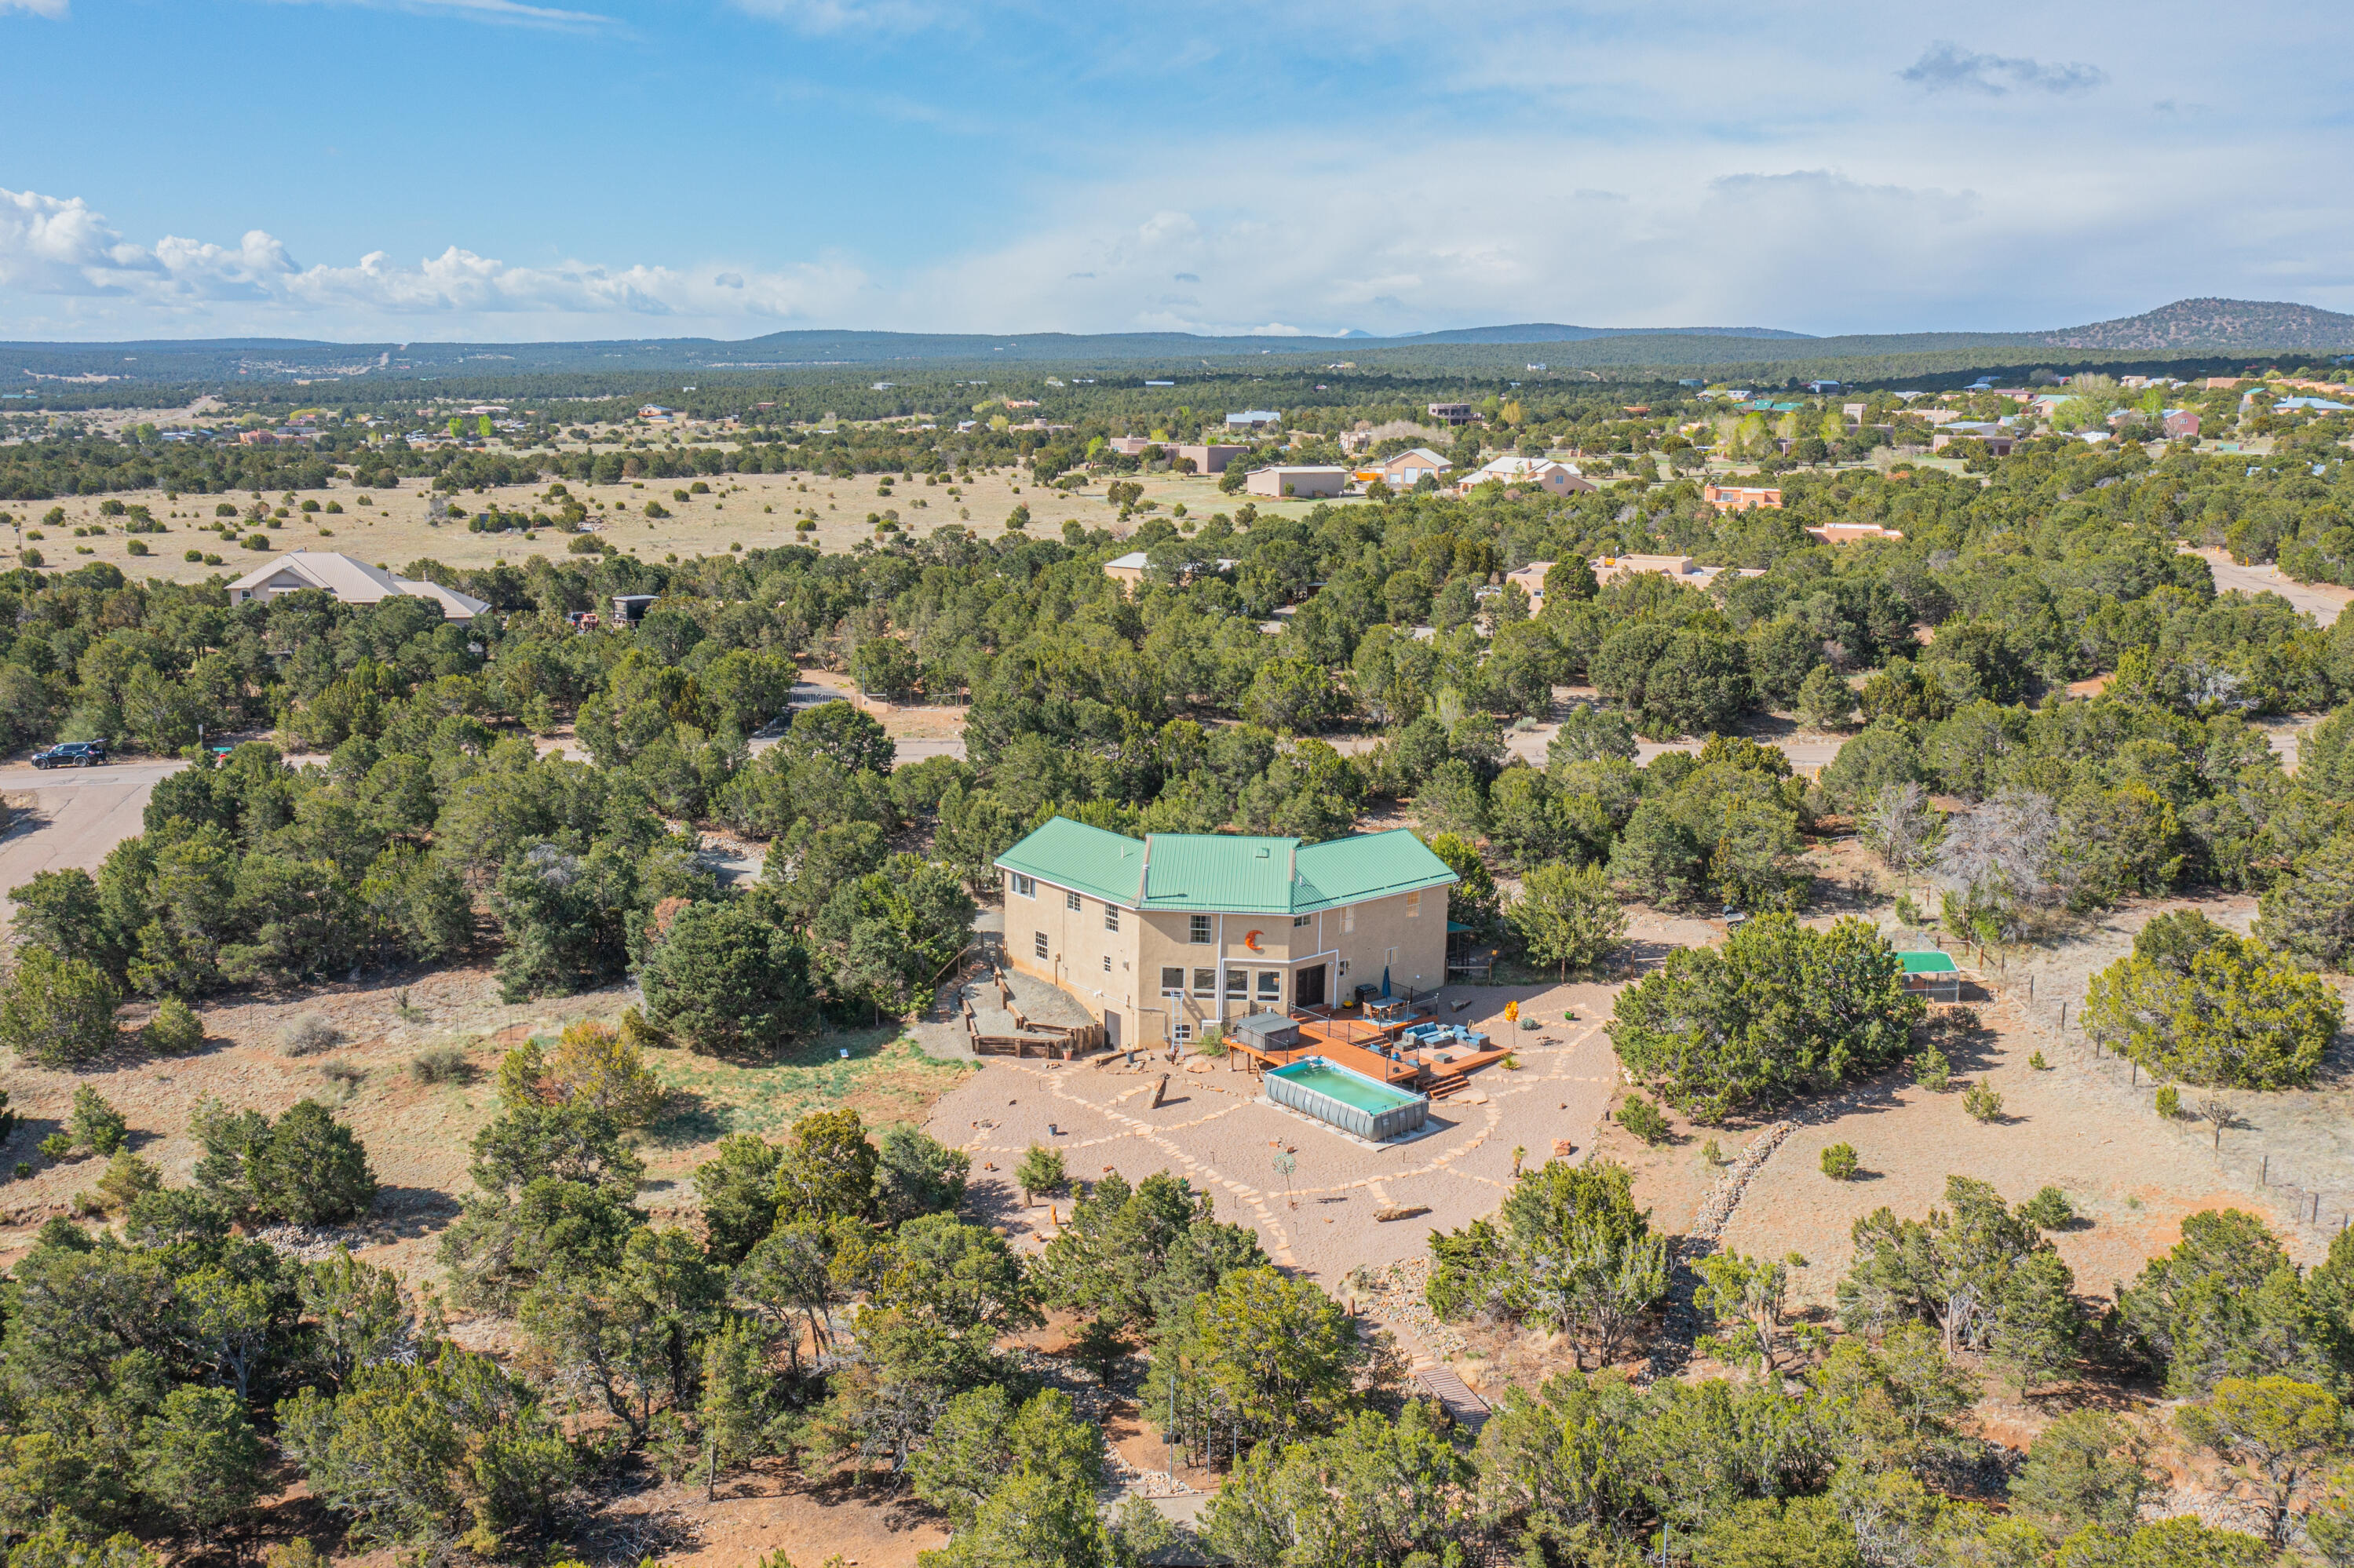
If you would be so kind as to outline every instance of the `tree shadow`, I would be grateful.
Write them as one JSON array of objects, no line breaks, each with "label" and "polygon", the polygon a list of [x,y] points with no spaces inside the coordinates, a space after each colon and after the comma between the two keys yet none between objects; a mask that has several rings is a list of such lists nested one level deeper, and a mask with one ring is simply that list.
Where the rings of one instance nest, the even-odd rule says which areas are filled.
[{"label": "tree shadow", "polygon": [[734,1107],[714,1102],[694,1089],[671,1089],[667,1095],[663,1115],[642,1129],[647,1143],[662,1150],[689,1147],[716,1139],[733,1129],[735,1120]]},{"label": "tree shadow", "polygon": [[440,1233],[463,1212],[461,1201],[437,1189],[401,1185],[385,1185],[378,1188],[376,1197],[364,1221],[375,1239],[413,1239]]}]

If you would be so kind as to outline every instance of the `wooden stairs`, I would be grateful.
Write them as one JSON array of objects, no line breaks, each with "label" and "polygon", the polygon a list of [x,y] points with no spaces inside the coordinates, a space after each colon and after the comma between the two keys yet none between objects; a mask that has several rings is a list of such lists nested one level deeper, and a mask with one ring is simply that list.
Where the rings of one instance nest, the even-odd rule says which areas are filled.
[{"label": "wooden stairs", "polygon": [[1415,1368],[1411,1374],[1413,1382],[1443,1408],[1453,1421],[1475,1436],[1490,1417],[1491,1407],[1462,1381],[1450,1366],[1441,1363]]}]

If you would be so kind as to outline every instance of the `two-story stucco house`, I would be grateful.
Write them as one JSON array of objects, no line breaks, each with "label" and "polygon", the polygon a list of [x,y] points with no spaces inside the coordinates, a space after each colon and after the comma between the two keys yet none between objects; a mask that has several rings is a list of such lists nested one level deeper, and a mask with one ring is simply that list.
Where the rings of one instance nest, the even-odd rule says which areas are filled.
[{"label": "two-story stucco house", "polygon": [[995,861],[1004,879],[1005,952],[1012,967],[1061,987],[1101,1020],[1114,1047],[1197,1040],[1204,1026],[1264,1012],[1337,1004],[1363,982],[1431,990],[1446,979],[1447,889],[1458,877],[1411,832],[1400,830],[1307,844],[1295,838],[1207,834],[1150,834],[1140,840],[1055,817]]}]

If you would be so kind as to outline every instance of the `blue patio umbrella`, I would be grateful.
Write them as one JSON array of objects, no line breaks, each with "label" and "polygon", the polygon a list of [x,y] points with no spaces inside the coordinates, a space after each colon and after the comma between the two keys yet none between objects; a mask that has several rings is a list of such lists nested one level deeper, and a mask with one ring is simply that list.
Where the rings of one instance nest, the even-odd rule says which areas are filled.
[{"label": "blue patio umbrella", "polygon": [[1384,974],[1381,995],[1385,1000],[1390,998],[1392,994],[1390,971],[1385,964]]}]

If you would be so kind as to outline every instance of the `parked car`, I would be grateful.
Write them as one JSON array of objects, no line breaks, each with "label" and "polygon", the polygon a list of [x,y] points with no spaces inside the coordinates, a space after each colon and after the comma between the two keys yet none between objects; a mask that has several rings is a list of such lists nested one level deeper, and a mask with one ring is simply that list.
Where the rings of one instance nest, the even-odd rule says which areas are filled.
[{"label": "parked car", "polygon": [[95,741],[60,743],[36,752],[31,758],[33,766],[39,768],[70,766],[85,767],[101,765],[107,761],[105,743]]}]

